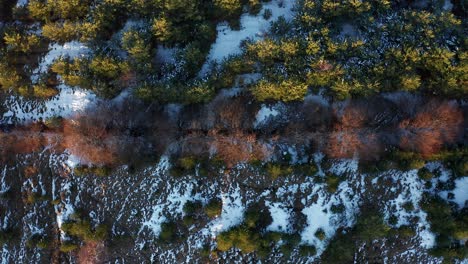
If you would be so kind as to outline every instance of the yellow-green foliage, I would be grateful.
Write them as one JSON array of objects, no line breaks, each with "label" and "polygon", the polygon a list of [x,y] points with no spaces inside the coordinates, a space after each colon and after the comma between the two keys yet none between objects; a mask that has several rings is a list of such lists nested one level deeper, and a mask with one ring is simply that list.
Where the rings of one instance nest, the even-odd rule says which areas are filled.
[{"label": "yellow-green foliage", "polygon": [[68,253],[73,251],[77,249],[78,249],[78,245],[71,242],[66,241],[64,242],[60,245],[60,251],[66,253]]},{"label": "yellow-green foliage", "polygon": [[209,201],[205,208],[205,213],[206,213],[208,217],[213,218],[220,215],[222,211],[222,201],[218,199],[213,199]]},{"label": "yellow-green foliage", "polygon": [[64,232],[72,236],[76,236],[84,241],[101,241],[106,239],[107,235],[107,226],[103,224],[99,225],[93,230],[89,221],[81,219],[77,219],[76,221],[63,223],[61,228]]},{"label": "yellow-green foliage", "polygon": [[289,79],[276,82],[270,82],[265,80],[261,80],[258,84],[252,87],[252,93],[258,101],[275,100],[280,100],[285,102],[302,100],[305,96],[307,92],[308,88],[307,84],[300,81],[291,79]]}]

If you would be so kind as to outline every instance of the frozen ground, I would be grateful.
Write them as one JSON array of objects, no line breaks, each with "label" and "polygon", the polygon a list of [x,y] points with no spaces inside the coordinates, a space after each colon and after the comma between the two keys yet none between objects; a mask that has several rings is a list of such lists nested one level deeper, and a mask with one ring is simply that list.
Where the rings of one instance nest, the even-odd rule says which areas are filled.
[{"label": "frozen ground", "polygon": [[76,41],[71,41],[73,42],[68,42],[62,45],[54,43],[49,46],[49,52],[43,57],[42,57],[38,68],[34,70],[31,78],[33,82],[37,82],[39,75],[47,72],[54,61],[58,59],[67,57],[71,59],[79,57],[84,57],[90,53],[90,49],[86,46],[80,42]]},{"label": "frozen ground", "polygon": [[[32,100],[18,96],[13,95],[6,99],[4,103],[6,111],[0,120],[8,123],[38,121],[40,118],[45,119],[55,116],[69,117],[81,112],[89,105],[95,102],[97,98],[92,92],[77,88],[72,88],[62,84],[57,87],[59,90],[59,94],[52,98],[47,100]],[[34,70],[31,78],[34,84],[38,80],[40,75],[46,73],[54,61],[63,57],[73,58],[86,56],[91,51],[83,44],[76,41],[72,41],[62,45],[56,44],[50,44],[49,51],[41,60],[38,68]]]},{"label": "frozen ground", "polygon": [[[231,55],[241,54],[240,42],[248,38],[255,40],[259,40],[268,32],[271,21],[275,21],[281,16],[288,20],[290,20],[293,16],[293,9],[295,1],[289,0],[273,0],[268,3],[262,3],[263,6],[259,14],[254,16],[247,13],[243,14],[240,19],[240,30],[232,30],[226,22],[218,25],[217,28],[218,35],[216,41],[212,46],[208,56],[207,61],[200,72],[200,76],[205,75],[209,69],[210,62],[215,61],[219,62]],[[266,9],[272,10],[272,15],[267,21],[263,16]]]},{"label": "frozen ground", "polygon": [[45,119],[56,116],[70,117],[81,112],[91,105],[97,102],[97,97],[91,92],[77,88],[72,88],[63,84],[58,87],[60,93],[51,99],[44,101],[32,101],[19,96],[11,96],[6,100],[5,105],[7,110],[3,115],[2,121],[9,123],[13,123],[14,121],[21,122],[38,121],[40,118]]}]

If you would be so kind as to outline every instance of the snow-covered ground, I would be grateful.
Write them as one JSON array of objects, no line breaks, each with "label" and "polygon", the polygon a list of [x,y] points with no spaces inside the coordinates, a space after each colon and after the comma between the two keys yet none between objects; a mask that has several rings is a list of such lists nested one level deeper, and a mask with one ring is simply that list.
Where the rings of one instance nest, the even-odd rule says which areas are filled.
[{"label": "snow-covered ground", "polygon": [[240,192],[240,188],[238,186],[230,189],[228,193],[223,193],[222,198],[222,212],[220,217],[212,221],[209,228],[211,233],[212,237],[216,237],[216,235],[220,232],[228,230],[230,228],[240,224],[243,220],[245,208],[245,206],[242,201],[242,196]]},{"label": "snow-covered ground", "polygon": [[[425,188],[424,181],[419,178],[418,174],[418,170],[411,170],[406,172],[394,171],[389,171],[388,176],[392,178],[395,186],[394,188],[400,188],[399,193],[396,198],[388,202],[384,211],[386,220],[388,220],[392,211],[397,218],[397,222],[396,226],[406,225],[411,224],[411,219],[417,216],[418,222],[416,226],[416,231],[420,239],[421,246],[425,248],[432,248],[435,244],[435,235],[430,230],[430,224],[427,219],[427,215],[419,206]],[[404,205],[409,202],[412,204],[413,210],[405,210]]]},{"label": "snow-covered ground", "polygon": [[285,105],[281,102],[276,103],[276,104],[269,106],[265,104],[262,104],[262,105],[256,116],[256,119],[254,123],[254,127],[258,127],[264,125],[265,125],[269,122],[275,120],[275,118],[279,117],[280,115],[283,111],[285,107]]},{"label": "snow-covered ground", "polygon": [[[95,102],[97,98],[92,92],[78,88],[72,88],[61,83],[57,88],[59,89],[59,94],[52,98],[47,100],[30,100],[21,96],[10,96],[4,103],[6,111],[0,120],[9,123],[16,121],[23,122],[36,121],[40,118],[44,119],[56,116],[61,116],[65,117],[72,116],[84,110],[89,105]],[[33,72],[31,79],[33,83],[37,82],[41,74],[46,73],[55,60],[64,57],[73,58],[82,57],[88,55],[90,51],[84,44],[76,41],[72,41],[62,45],[56,44],[50,45],[48,53],[42,58],[38,67]]]},{"label": "snow-covered ground", "polygon": [[56,116],[70,117],[81,112],[91,105],[97,102],[97,98],[96,95],[88,91],[77,88],[72,88],[62,84],[58,88],[61,92],[51,99],[44,101],[31,101],[20,96],[11,96],[6,100],[5,105],[7,110],[3,115],[2,120],[8,123],[15,121],[23,122],[36,121],[40,118],[45,119]]},{"label": "snow-covered ground", "polygon": [[62,45],[56,43],[49,46],[49,52],[45,56],[41,58],[38,68],[35,69],[31,78],[33,82],[37,82],[40,74],[46,73],[54,61],[58,59],[63,57],[63,58],[67,57],[71,59],[79,57],[83,57],[89,54],[91,50],[87,46],[80,42],[76,41],[71,41],[73,42],[68,42]]},{"label": "snow-covered ground", "polygon": [[[200,76],[205,75],[209,69],[210,62],[215,61],[219,62],[231,55],[241,54],[240,42],[248,38],[249,38],[255,41],[261,39],[269,30],[271,21],[276,21],[281,15],[287,20],[292,19],[294,13],[292,9],[293,9],[295,2],[294,0],[273,0],[268,3],[262,3],[263,6],[260,12],[254,16],[247,13],[243,14],[240,19],[240,30],[232,30],[226,22],[218,25],[217,28],[218,35],[216,41],[212,46],[208,56],[207,61],[200,72]],[[271,10],[272,15],[267,21],[263,16],[266,9]]]},{"label": "snow-covered ground", "polygon": [[[364,182],[365,175],[359,175],[357,169],[355,160],[344,160],[335,162],[331,168],[337,168],[335,171],[337,175],[343,175],[349,173],[356,179],[352,185],[347,181],[341,182],[336,192],[329,195],[325,184],[311,184],[311,190],[308,196],[302,201],[305,207],[302,211],[307,218],[307,225],[302,232],[302,242],[316,246],[318,255],[324,251],[327,245],[327,240],[321,240],[315,235],[318,230],[323,230],[327,239],[332,238],[339,227],[350,227],[355,223],[355,218],[358,214],[362,196],[366,189]],[[337,214],[332,212],[332,206],[343,206],[343,212]]]}]

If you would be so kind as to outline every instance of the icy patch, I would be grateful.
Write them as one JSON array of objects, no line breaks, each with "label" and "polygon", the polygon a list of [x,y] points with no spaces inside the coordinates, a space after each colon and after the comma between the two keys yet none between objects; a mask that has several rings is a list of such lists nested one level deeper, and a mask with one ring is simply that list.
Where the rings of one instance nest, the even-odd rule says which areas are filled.
[{"label": "icy patch", "polygon": [[65,163],[68,167],[73,168],[74,168],[81,163],[81,159],[79,157],[72,154],[71,153],[68,157],[67,161]]},{"label": "icy patch", "polygon": [[180,104],[170,103],[172,104],[167,104],[164,109],[164,112],[168,115],[171,120],[175,121],[177,120],[180,113],[183,107],[184,106]]},{"label": "icy patch", "polygon": [[453,5],[451,1],[450,0],[446,0],[444,1],[443,10],[446,11],[451,11],[453,9]]},{"label": "icy patch", "polygon": [[209,229],[211,234],[213,238],[220,232],[228,230],[230,228],[240,224],[243,220],[244,216],[245,207],[242,202],[242,196],[240,192],[240,188],[237,186],[235,189],[231,188],[228,193],[222,193],[222,212],[220,217],[212,221],[209,225]]},{"label": "icy patch", "polygon": [[340,37],[344,38],[347,37],[355,38],[359,36],[359,34],[355,26],[352,25],[348,23],[346,23],[342,25],[342,28],[340,33]]},{"label": "icy patch", "polygon": [[[169,182],[166,188],[171,190],[165,200],[163,199],[159,200],[157,204],[152,208],[152,213],[150,219],[144,222],[143,222],[141,231],[145,227],[149,228],[155,235],[159,235],[161,228],[161,224],[167,220],[167,215],[182,215],[183,211],[183,207],[187,201],[193,199],[192,195],[192,191],[195,185],[193,182],[183,183],[185,182],[179,182],[173,188]],[[167,160],[163,157],[157,169],[155,169],[160,171],[167,169]]]},{"label": "icy patch", "polygon": [[456,179],[455,182],[456,186],[454,190],[452,191],[454,194],[454,200],[458,205],[461,208],[467,205],[468,197],[468,177],[462,177],[464,178]]},{"label": "icy patch", "polygon": [[324,96],[320,94],[318,95],[309,94],[304,98],[304,102],[312,102],[322,104],[324,106],[329,106],[330,103],[329,102]]},{"label": "icy patch", "polygon": [[335,164],[330,168],[330,172],[337,175],[342,175],[346,173],[355,173],[358,171],[358,167],[359,163],[358,159],[343,159],[341,160]]},{"label": "icy patch", "polygon": [[[417,175],[418,170],[412,170],[407,172],[396,172],[392,175],[393,181],[399,185],[402,189],[399,194],[395,199],[390,201],[388,206],[384,209],[385,219],[388,220],[390,216],[391,209],[392,207],[396,209],[395,214],[398,220],[396,226],[406,225],[410,224],[410,220],[415,217],[419,218],[416,228],[417,233],[420,239],[421,246],[425,248],[432,248],[435,244],[435,236],[429,229],[430,225],[426,218],[427,218],[427,214],[420,208],[419,204],[424,191],[424,183]],[[408,211],[403,208],[404,204],[410,202],[412,203],[414,210]]]},{"label": "icy patch", "polygon": [[7,166],[5,166],[2,172],[1,184],[0,189],[0,193],[4,193],[8,191],[10,188],[10,187],[6,182],[5,177],[6,179]]},{"label": "icy patch", "polygon": [[178,49],[174,48],[167,48],[161,45],[158,45],[157,50],[157,57],[160,62],[168,64],[175,63],[176,61],[175,59]]},{"label": "icy patch", "polygon": [[[68,219],[70,215],[74,213],[74,208],[70,201],[70,197],[69,197],[65,200],[67,201],[63,201],[62,200],[63,204],[59,204],[54,206],[56,215],[56,219],[58,227],[60,230],[61,235],[61,239],[64,240],[66,239],[66,234],[61,228],[63,223]],[[68,193],[69,196],[70,192],[71,183],[67,183],[60,189],[64,192]]]},{"label": "icy patch", "polygon": [[49,68],[52,63],[59,58],[63,57],[67,57],[71,59],[78,57],[83,57],[89,54],[90,50],[89,48],[80,42],[76,41],[72,41],[64,44],[65,45],[53,44],[49,46],[49,51],[41,60],[37,69],[34,70],[31,78],[33,82],[37,82],[39,75],[48,71]]},{"label": "icy patch", "polygon": [[281,204],[282,203],[274,203],[266,202],[266,206],[270,207],[269,208],[270,213],[273,220],[272,222],[267,228],[268,231],[286,232],[288,233],[290,232],[289,217],[291,213],[290,210],[285,209]]},{"label": "icy patch", "polygon": [[165,155],[162,155],[158,164],[155,169],[156,172],[159,173],[163,173],[167,171],[169,169],[170,165],[170,161],[169,156]]},{"label": "icy patch", "polygon": [[[301,235],[304,243],[316,245],[318,254],[319,255],[326,249],[326,241],[319,240],[314,234],[320,229],[324,231],[326,238],[333,237],[336,231],[339,227],[350,227],[354,225],[355,220],[361,199],[360,195],[356,193],[346,180],[340,184],[336,193],[330,196],[324,188],[324,185],[316,185],[313,189],[308,197],[310,198],[316,195],[318,196],[317,201],[305,207],[302,211],[307,218],[307,225],[304,229]],[[343,213],[335,214],[330,210],[333,205],[342,205],[344,209]],[[355,175],[355,177],[360,177],[360,181],[356,181],[361,185],[357,188],[363,193],[365,191],[364,186],[364,176]]]},{"label": "icy patch", "polygon": [[51,99],[44,102],[36,102],[28,100],[20,96],[12,96],[6,101],[5,105],[7,109],[3,116],[4,120],[10,123],[14,121],[23,121],[21,122],[36,121],[40,119],[40,118],[45,119],[55,116],[69,117],[81,112],[87,107],[97,100],[96,95],[88,91],[80,89],[74,89],[63,84],[59,85],[60,93]]},{"label": "icy patch", "polygon": [[[276,20],[281,16],[288,20],[289,20],[293,17],[293,13],[292,9],[294,5],[295,1],[290,0],[286,1],[282,0],[274,0],[268,3],[264,3],[262,8],[258,15],[254,16],[247,13],[243,14],[240,19],[240,31],[232,30],[227,23],[222,23],[217,26],[217,32],[218,32],[216,41],[212,46],[208,56],[207,61],[199,74],[202,76],[207,73],[210,61],[215,61],[219,62],[231,55],[240,54],[241,52],[240,44],[242,40],[249,38],[255,41],[261,39],[268,31],[270,27],[270,21]],[[266,9],[270,9],[272,11],[272,15],[270,19],[266,20],[262,17]]]},{"label": "icy patch", "polygon": [[242,74],[237,76],[236,79],[236,86],[249,85],[253,84],[257,82],[262,78],[262,74],[260,73],[249,73],[247,74]]},{"label": "icy patch", "polygon": [[256,116],[256,119],[254,123],[254,127],[258,127],[267,123],[267,122],[272,120],[276,117],[280,115],[283,104],[280,102],[274,105],[270,106],[263,104],[262,105]]},{"label": "icy patch", "polygon": [[18,0],[16,6],[17,7],[23,7],[27,6],[29,1],[27,0]]}]

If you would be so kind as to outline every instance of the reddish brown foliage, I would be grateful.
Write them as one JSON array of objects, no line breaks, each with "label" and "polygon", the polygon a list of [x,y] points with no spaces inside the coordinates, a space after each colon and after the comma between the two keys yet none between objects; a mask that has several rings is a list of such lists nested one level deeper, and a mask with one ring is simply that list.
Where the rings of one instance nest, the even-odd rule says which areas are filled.
[{"label": "reddish brown foliage", "polygon": [[62,145],[73,154],[83,159],[84,162],[99,164],[114,164],[117,162],[119,142],[116,136],[108,132],[102,123],[96,122],[86,117],[82,117],[75,120],[67,120],[64,124]]},{"label": "reddish brown foliage", "polygon": [[224,136],[215,136],[213,143],[212,142],[213,146],[216,150],[217,155],[222,159],[223,159],[228,167],[231,167],[240,162],[247,162],[255,159],[262,160],[266,158],[271,154],[267,146],[257,141],[255,134],[248,134],[238,131],[232,134],[234,135]]},{"label": "reddish brown foliage", "polygon": [[455,102],[444,101],[442,102],[433,100],[425,105],[423,107],[415,116],[414,118],[403,120],[399,125],[402,134],[400,142],[400,147],[405,150],[418,152],[425,157],[431,156],[441,150],[444,145],[454,143],[457,139],[461,132],[461,127],[464,121],[463,114],[456,104]]},{"label": "reddish brown foliage", "polygon": [[337,120],[328,138],[326,150],[326,154],[333,158],[350,158],[356,156],[364,160],[377,159],[382,149],[382,145],[379,139],[378,132],[373,128],[371,124],[376,114],[369,110],[369,105],[357,103],[359,104],[348,104],[337,116]]},{"label": "reddish brown foliage", "polygon": [[87,242],[87,243],[81,247],[78,253],[78,263],[83,264],[93,264],[102,263],[104,262],[105,254],[106,254],[105,245],[101,242],[91,242]]}]

